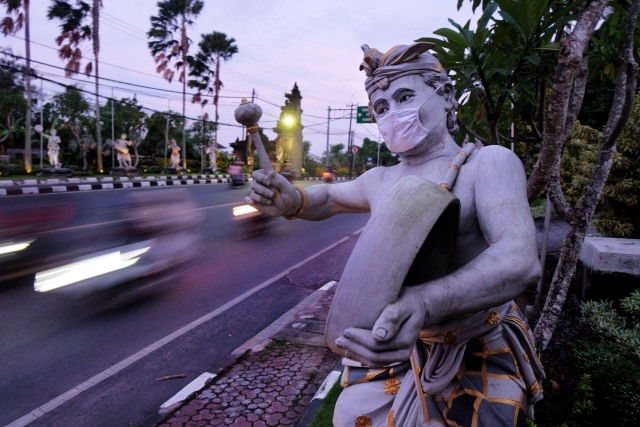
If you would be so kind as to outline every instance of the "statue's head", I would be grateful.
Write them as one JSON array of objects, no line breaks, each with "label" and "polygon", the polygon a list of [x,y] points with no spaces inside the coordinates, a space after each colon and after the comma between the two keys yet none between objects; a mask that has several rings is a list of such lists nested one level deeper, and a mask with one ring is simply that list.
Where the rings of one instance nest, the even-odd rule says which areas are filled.
[{"label": "statue's head", "polygon": [[458,106],[452,82],[448,77],[446,72],[438,60],[427,51],[434,47],[433,43],[421,42],[410,45],[401,45],[395,46],[385,53],[363,44],[364,59],[359,70],[364,70],[366,74],[365,86],[369,99],[369,110],[375,118],[377,114],[374,99],[380,96],[380,91],[385,92],[392,86],[397,87],[398,81],[402,80],[402,86],[408,87],[417,92],[421,92],[430,87],[438,96],[446,96],[449,101],[446,116],[448,133],[455,133],[458,129],[456,111]]},{"label": "statue's head", "polygon": [[50,134],[51,132],[51,135],[55,136],[57,133],[56,129],[51,129]]}]

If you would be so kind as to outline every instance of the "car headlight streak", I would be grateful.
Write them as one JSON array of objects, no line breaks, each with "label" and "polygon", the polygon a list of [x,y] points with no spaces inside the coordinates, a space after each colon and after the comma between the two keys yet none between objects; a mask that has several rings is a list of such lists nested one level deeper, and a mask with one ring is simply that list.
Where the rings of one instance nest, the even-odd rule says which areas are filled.
[{"label": "car headlight streak", "polygon": [[34,240],[29,241],[15,242],[16,241],[4,242],[0,242],[0,256],[17,252],[21,251],[27,248]]},{"label": "car headlight streak", "polygon": [[141,255],[148,251],[151,247],[147,247],[126,252],[117,251],[93,257],[93,258],[72,263],[59,267],[43,271],[36,274],[34,287],[37,292],[46,292],[101,275],[126,268],[133,265],[139,261]]},{"label": "car headlight streak", "polygon": [[253,207],[249,205],[243,205],[235,207],[231,210],[233,211],[233,216],[235,217],[244,215],[251,214],[258,212],[258,210]]}]

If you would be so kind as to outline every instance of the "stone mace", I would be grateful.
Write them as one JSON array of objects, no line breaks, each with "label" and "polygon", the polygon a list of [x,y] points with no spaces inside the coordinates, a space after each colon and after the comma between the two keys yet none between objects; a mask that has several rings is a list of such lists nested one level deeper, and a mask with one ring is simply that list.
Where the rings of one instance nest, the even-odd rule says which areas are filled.
[{"label": "stone mace", "polygon": [[260,137],[258,122],[262,115],[262,111],[260,106],[243,98],[240,104],[235,110],[234,114],[236,121],[246,127],[258,151],[261,166],[265,173],[268,174],[274,170],[265,148]]}]

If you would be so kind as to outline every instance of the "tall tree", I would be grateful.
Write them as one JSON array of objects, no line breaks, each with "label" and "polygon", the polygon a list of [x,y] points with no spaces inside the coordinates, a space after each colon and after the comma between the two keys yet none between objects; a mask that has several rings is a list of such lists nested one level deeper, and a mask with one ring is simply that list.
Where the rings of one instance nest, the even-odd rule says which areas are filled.
[{"label": "tall tree", "polygon": [[0,156],[6,153],[5,146],[7,142],[12,140],[19,133],[20,125],[23,120],[22,115],[17,113],[25,110],[27,102],[24,95],[25,90],[20,69],[14,62],[0,59]]},{"label": "tall tree", "polygon": [[585,9],[570,35],[561,44],[557,68],[546,117],[545,132],[539,160],[530,178],[529,187],[530,194],[535,194],[538,184],[542,190],[546,178],[549,194],[554,206],[569,223],[569,228],[541,315],[534,332],[539,348],[545,348],[551,339],[563,307],[570,284],[576,269],[577,259],[609,174],[617,148],[617,141],[630,116],[634,103],[638,74],[634,43],[635,33],[640,7],[640,0],[633,0],[622,13],[624,17],[621,28],[624,35],[621,45],[617,47],[619,52],[618,68],[613,101],[602,139],[595,170],[584,196],[575,206],[570,205],[564,196],[560,180],[560,157],[563,145],[572,128],[581,106],[588,73],[589,56],[585,55],[590,39],[609,2],[605,0],[594,0]]},{"label": "tall tree", "polygon": [[26,107],[25,130],[24,157],[24,164],[25,170],[29,173],[32,169],[31,130],[32,109],[31,80],[31,74],[30,35],[30,21],[29,16],[30,4],[30,0],[0,0],[0,3],[6,8],[7,14],[0,22],[0,30],[5,36],[17,33],[24,25],[25,33],[25,52],[26,60],[25,81],[26,96],[27,100]]},{"label": "tall tree", "polygon": [[[219,120],[218,107],[219,94],[222,83],[220,79],[220,60],[229,61],[232,56],[238,52],[238,48],[235,44],[235,38],[227,38],[226,34],[214,31],[208,34],[203,34],[199,46],[199,51],[194,58],[194,64],[191,75],[196,78],[189,81],[189,86],[197,88],[198,92],[194,95],[193,102],[200,102],[203,106],[207,104],[207,100],[202,98],[201,90],[206,90],[208,94],[213,93],[213,102],[215,109],[215,117],[216,129]],[[215,65],[215,73],[212,69],[211,65]]]},{"label": "tall tree", "polygon": [[[156,71],[162,74],[164,78],[170,82],[174,79],[175,72],[169,68],[172,62],[179,73],[179,81],[183,83],[182,106],[183,125],[182,130],[182,160],[183,166],[186,170],[186,136],[184,120],[186,112],[186,94],[188,55],[190,41],[187,35],[187,27],[194,24],[194,18],[200,14],[204,5],[203,0],[162,0],[158,2],[158,15],[151,17],[151,28],[147,33],[149,40],[148,45],[157,65]],[[175,37],[177,32],[179,37]]]},{"label": "tall tree", "polygon": [[[80,46],[85,40],[91,40],[92,44],[94,60],[86,63],[84,72],[87,76],[91,75],[95,67],[95,108],[96,130],[96,145],[97,165],[99,172],[103,172],[101,127],[100,120],[99,71],[99,56],[100,46],[99,31],[100,9],[102,5],[100,0],[83,1],[77,0],[72,5],[72,0],[54,0],[49,8],[47,18],[60,20],[61,34],[57,37],[56,42],[59,47],[58,53],[60,58],[67,61],[65,68],[65,75],[70,76],[79,72],[83,55]],[[90,19],[92,23],[86,23]]]},{"label": "tall tree", "polygon": [[[506,98],[515,100],[515,111],[521,114],[520,135],[526,135],[526,124],[539,140],[539,155],[528,180],[528,192],[530,200],[547,190],[557,212],[569,223],[569,229],[541,316],[534,330],[538,347],[545,348],[551,339],[565,300],[587,229],[603,191],[616,151],[616,141],[628,119],[632,109],[638,74],[634,43],[640,0],[594,0],[582,2],[569,2],[558,0],[531,2],[524,0],[471,0],[474,11],[482,2],[483,14],[475,32],[467,24],[463,27],[452,22],[458,31],[442,29],[435,32],[445,40],[425,39],[438,42],[437,52],[446,68],[457,71],[454,78],[466,79],[471,99],[476,89],[480,98],[485,97],[487,88],[502,90],[482,75],[505,76],[519,84],[505,86]],[[570,204],[563,193],[560,178],[560,168],[562,149],[578,117],[589,77],[598,74],[615,76],[615,88],[592,179],[587,186],[585,196],[575,205]],[[492,134],[480,120],[465,130],[474,135]],[[608,25],[608,20],[612,22],[607,37],[593,38],[598,24]],[[540,120],[529,121],[527,109],[535,107],[539,113]],[[608,52],[608,62],[598,58],[598,49]],[[494,109],[492,113],[506,115],[504,110]],[[516,122],[513,114],[506,114],[510,122]],[[512,58],[521,58],[522,62],[511,63]],[[495,61],[501,54],[505,61]],[[472,83],[479,79],[477,89]],[[483,114],[482,107],[474,113]],[[528,100],[533,94],[535,102]],[[517,104],[521,98],[525,103]]]}]

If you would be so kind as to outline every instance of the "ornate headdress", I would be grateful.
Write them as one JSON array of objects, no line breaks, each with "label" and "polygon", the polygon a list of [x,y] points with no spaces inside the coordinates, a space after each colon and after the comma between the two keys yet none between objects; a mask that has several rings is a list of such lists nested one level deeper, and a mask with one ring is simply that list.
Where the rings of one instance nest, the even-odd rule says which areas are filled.
[{"label": "ornate headdress", "polygon": [[447,74],[438,60],[426,51],[436,46],[435,44],[427,42],[419,42],[411,45],[400,45],[392,47],[387,53],[383,53],[374,48],[370,48],[367,44],[361,46],[364,53],[364,60],[360,66],[360,70],[364,70],[367,77],[365,81],[365,88],[369,96],[377,89],[386,89],[389,85],[391,81],[404,76],[414,74],[420,74],[426,71],[434,71],[441,74],[446,78]]}]

